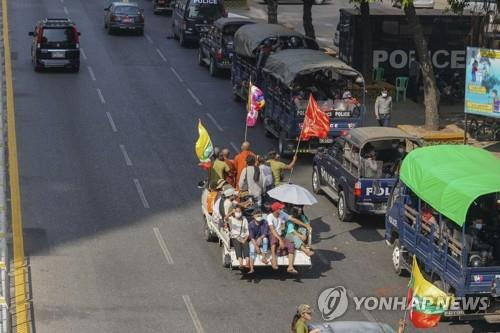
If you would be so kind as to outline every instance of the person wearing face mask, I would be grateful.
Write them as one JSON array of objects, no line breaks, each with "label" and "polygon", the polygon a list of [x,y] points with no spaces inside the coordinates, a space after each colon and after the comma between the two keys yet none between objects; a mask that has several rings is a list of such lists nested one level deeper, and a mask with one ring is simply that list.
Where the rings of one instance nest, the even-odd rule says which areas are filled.
[{"label": "person wearing face mask", "polygon": [[249,228],[247,219],[243,216],[242,211],[240,207],[235,207],[231,212],[225,219],[226,225],[224,226],[230,230],[230,236],[235,252],[235,254],[239,262],[239,269],[243,270],[245,266],[244,265],[245,261],[249,266],[249,246],[248,242],[249,234]]},{"label": "person wearing face mask", "polygon": [[375,116],[380,126],[386,127],[390,126],[390,122],[392,110],[392,97],[388,95],[388,91],[384,88],[381,93],[376,99],[375,104]]},{"label": "person wearing face mask", "polygon": [[256,210],[253,214],[253,219],[249,225],[249,243],[250,265],[250,271],[247,273],[252,274],[254,271],[254,263],[256,259],[258,254],[261,255],[261,260],[263,264],[268,264],[268,259],[269,239],[268,237],[269,229],[264,216],[260,210]]}]

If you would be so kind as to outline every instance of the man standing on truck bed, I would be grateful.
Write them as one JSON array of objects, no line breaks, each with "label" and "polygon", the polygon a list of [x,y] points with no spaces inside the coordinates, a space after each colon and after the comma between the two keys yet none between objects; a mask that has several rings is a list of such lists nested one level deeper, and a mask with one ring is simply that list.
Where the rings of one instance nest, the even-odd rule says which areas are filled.
[{"label": "man standing on truck bed", "polygon": [[390,126],[390,121],[392,109],[392,97],[388,95],[387,89],[383,88],[381,94],[376,98],[375,105],[375,116],[378,121],[379,125],[386,127]]}]

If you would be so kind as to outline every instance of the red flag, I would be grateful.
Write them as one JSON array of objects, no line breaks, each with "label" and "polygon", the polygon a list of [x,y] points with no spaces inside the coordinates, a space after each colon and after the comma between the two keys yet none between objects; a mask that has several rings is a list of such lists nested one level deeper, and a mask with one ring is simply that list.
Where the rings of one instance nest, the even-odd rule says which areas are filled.
[{"label": "red flag", "polygon": [[326,138],[328,135],[330,127],[330,120],[328,115],[324,112],[320,110],[314,98],[311,93],[309,100],[306,112],[300,137],[301,140],[306,141],[313,137],[322,138]]}]

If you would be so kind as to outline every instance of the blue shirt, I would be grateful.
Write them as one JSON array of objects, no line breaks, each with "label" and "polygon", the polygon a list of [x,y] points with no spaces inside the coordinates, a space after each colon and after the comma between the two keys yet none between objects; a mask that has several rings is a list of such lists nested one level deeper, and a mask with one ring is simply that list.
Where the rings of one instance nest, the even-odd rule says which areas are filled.
[{"label": "blue shirt", "polygon": [[259,224],[254,220],[252,220],[248,227],[249,229],[249,239],[256,239],[264,235],[267,237],[269,233],[269,229],[265,219],[263,219]]}]

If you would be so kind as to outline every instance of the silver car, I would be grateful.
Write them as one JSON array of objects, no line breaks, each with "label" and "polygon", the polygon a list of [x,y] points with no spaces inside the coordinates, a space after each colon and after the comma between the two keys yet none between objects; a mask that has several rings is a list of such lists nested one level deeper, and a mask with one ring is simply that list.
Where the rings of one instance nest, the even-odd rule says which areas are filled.
[{"label": "silver car", "polygon": [[140,8],[137,3],[114,2],[104,9],[104,27],[110,35],[114,31],[121,30],[130,31],[134,31],[141,35],[144,35],[144,18],[143,9]]},{"label": "silver car", "polygon": [[396,333],[396,331],[387,324],[383,323],[376,322],[358,321],[336,321],[336,322],[317,324],[310,324],[312,330],[316,328],[320,329],[320,333]]}]

